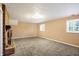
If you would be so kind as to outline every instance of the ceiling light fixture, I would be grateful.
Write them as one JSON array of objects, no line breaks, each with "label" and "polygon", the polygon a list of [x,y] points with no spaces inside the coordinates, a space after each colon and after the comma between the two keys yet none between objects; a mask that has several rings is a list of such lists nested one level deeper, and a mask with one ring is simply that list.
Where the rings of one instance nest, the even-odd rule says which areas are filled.
[{"label": "ceiling light fixture", "polygon": [[44,19],[45,17],[45,16],[37,12],[38,13],[36,13],[33,15],[32,16],[33,19]]},{"label": "ceiling light fixture", "polygon": [[31,14],[27,15],[27,18],[30,19],[44,19],[45,17],[45,16],[37,12],[35,14]]}]

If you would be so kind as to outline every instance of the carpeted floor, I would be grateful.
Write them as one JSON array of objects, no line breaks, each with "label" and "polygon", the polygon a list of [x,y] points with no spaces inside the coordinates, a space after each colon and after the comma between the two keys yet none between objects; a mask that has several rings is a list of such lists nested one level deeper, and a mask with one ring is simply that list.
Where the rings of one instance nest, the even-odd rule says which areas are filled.
[{"label": "carpeted floor", "polygon": [[79,48],[74,47],[67,45],[55,42],[56,41],[51,41],[46,39],[40,38],[26,38],[24,39],[16,39],[12,40],[14,41],[16,45],[15,54],[10,55],[13,56],[79,56]]}]

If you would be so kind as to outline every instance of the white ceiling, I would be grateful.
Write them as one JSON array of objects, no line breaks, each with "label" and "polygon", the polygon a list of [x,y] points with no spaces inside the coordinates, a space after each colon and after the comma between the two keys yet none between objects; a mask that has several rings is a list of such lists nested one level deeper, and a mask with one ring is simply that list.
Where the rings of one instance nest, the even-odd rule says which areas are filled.
[{"label": "white ceiling", "polygon": [[[79,14],[79,4],[77,3],[14,3],[12,4],[6,4],[10,17],[11,20],[16,20],[21,21],[34,23],[38,23],[46,21],[53,19],[60,18],[66,16],[74,15],[75,14]],[[36,13],[40,14],[39,18],[37,15],[38,18],[33,18],[33,17],[35,14]]]}]

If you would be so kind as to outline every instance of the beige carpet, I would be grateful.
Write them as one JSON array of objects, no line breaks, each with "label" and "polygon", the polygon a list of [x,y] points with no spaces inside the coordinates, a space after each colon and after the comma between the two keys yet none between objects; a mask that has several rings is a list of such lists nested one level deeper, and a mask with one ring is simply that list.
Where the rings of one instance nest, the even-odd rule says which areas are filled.
[{"label": "beige carpet", "polygon": [[15,54],[10,55],[13,56],[79,56],[79,48],[74,47],[67,45],[55,42],[56,41],[51,41],[46,39],[40,38],[36,38],[38,37],[34,38],[30,38],[18,39],[13,39],[13,40],[16,44]]}]

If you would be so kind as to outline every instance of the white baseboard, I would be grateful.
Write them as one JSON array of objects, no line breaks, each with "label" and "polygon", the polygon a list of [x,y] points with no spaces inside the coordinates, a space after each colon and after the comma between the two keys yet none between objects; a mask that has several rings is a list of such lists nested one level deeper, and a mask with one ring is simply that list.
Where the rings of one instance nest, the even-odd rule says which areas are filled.
[{"label": "white baseboard", "polygon": [[36,36],[29,36],[25,37],[12,37],[12,39],[16,39],[27,38],[34,37],[38,37]]},{"label": "white baseboard", "polygon": [[[40,37],[43,38],[53,41],[60,43],[62,43],[68,45],[79,48],[79,46],[77,45],[72,44],[61,41],[60,41],[53,39],[45,37],[43,37],[39,36]],[[15,37],[11,39],[14,39],[25,38],[34,37],[38,37],[38,36],[29,36],[27,37]]]},{"label": "white baseboard", "polygon": [[77,45],[72,44],[60,41],[53,39],[45,37],[40,37],[43,38],[53,41],[60,43],[62,43],[68,45],[79,48],[79,46]]}]

